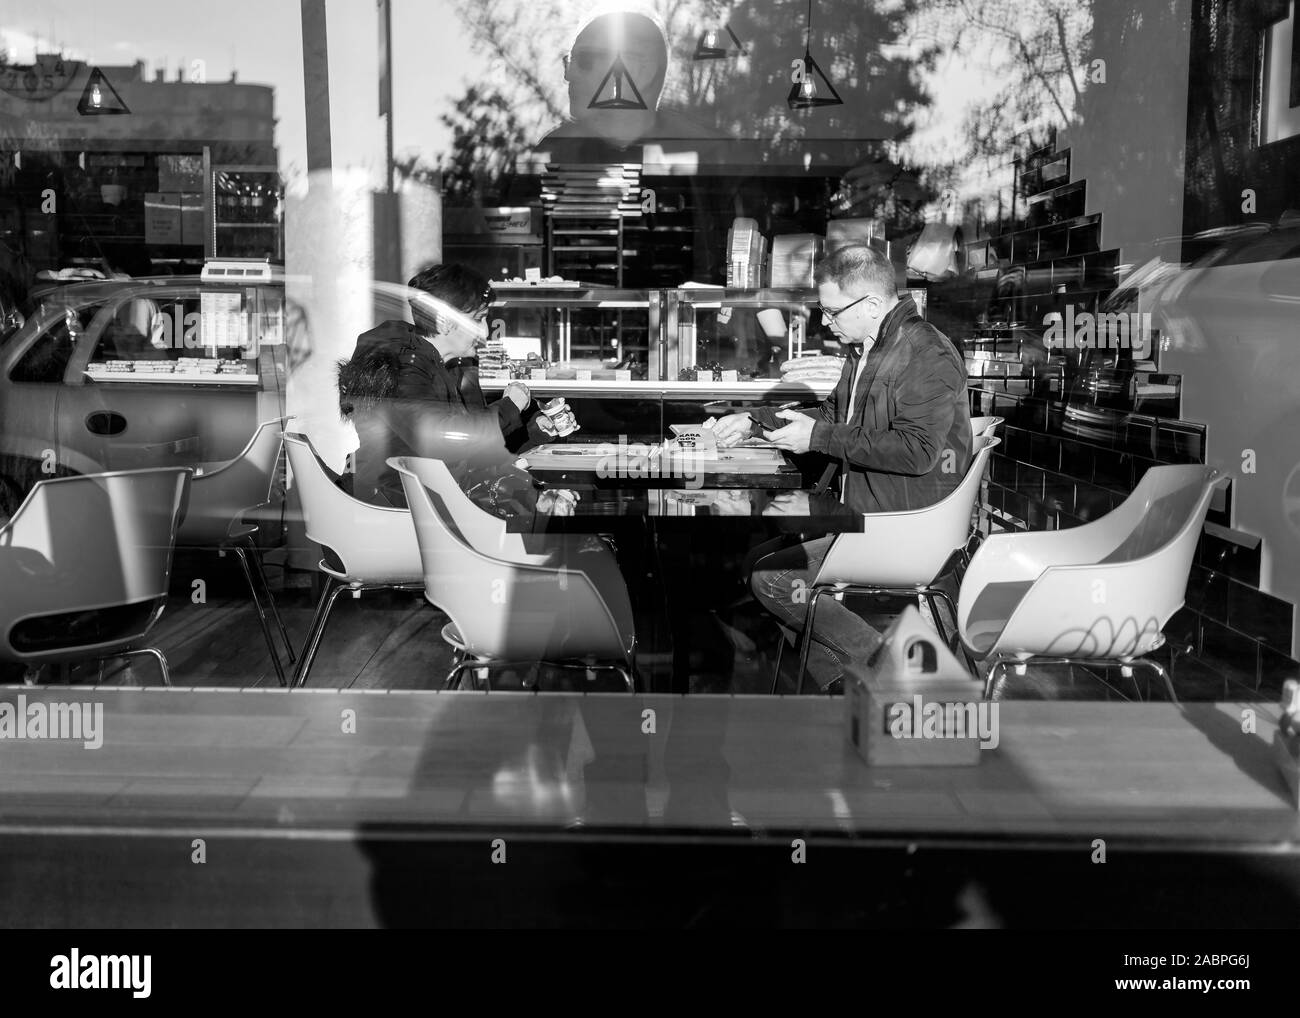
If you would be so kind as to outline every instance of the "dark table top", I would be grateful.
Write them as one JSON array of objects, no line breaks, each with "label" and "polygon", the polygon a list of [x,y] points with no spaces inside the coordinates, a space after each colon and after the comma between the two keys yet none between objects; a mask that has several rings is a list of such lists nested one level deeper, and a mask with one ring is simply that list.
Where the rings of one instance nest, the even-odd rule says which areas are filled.
[{"label": "dark table top", "polygon": [[575,486],[579,499],[573,516],[536,515],[511,518],[506,527],[512,533],[600,533],[649,520],[657,530],[712,531],[719,527],[729,529],[751,529],[756,524],[784,532],[819,531],[823,533],[862,532],[865,517],[844,507],[835,495],[763,488],[687,489]]}]

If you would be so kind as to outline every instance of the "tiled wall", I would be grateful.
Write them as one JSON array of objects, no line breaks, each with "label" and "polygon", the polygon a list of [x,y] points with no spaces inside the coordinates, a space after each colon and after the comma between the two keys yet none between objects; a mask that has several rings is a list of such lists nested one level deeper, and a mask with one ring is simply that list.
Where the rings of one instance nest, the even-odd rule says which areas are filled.
[{"label": "tiled wall", "polygon": [[[1064,529],[1094,520],[1120,504],[1152,465],[1171,463],[1204,463],[1206,423],[1180,420],[1180,376],[1158,372],[1158,363],[1091,351],[1047,351],[1042,344],[1044,314],[1074,303],[1076,309],[1095,306],[1109,291],[1086,266],[1114,266],[1114,252],[1098,252],[1086,238],[1077,242],[1090,250],[1071,252],[1069,231],[1094,226],[1099,215],[1081,217],[1086,181],[1069,183],[1070,200],[1058,215],[1042,201],[1020,203],[1010,220],[970,245],[972,271],[959,281],[930,287],[931,318],[966,351],[971,414],[1003,416],[1002,441],[990,461],[985,508],[993,525],[1006,529]],[[1273,698],[1286,677],[1300,675],[1300,664],[1289,658],[1295,606],[1260,591],[1260,550],[1257,539],[1230,529],[1231,486],[1212,503],[1190,576],[1185,605],[1164,629],[1171,648],[1191,648],[1187,657],[1209,677],[1221,676],[1223,699],[1248,692]],[[1062,155],[1048,148],[1022,159],[1017,181],[1018,199],[1035,196],[1034,188],[1048,184],[1048,198],[1061,193]],[[1060,268],[1059,238],[1046,246],[1039,233],[1064,233],[1064,257],[1081,256],[1084,269]]]}]

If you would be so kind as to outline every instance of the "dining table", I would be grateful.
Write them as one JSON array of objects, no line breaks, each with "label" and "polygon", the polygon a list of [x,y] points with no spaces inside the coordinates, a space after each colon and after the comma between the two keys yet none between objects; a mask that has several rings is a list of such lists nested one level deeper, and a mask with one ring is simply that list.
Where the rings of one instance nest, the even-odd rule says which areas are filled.
[{"label": "dining table", "polygon": [[759,545],[796,542],[835,533],[861,532],[866,517],[847,508],[833,492],[803,488],[805,473],[791,455],[761,441],[707,455],[665,451],[665,445],[621,440],[553,444],[523,453],[523,464],[544,487],[564,489],[574,495],[565,512],[522,514],[508,520],[508,531],[531,535],[596,534],[608,536],[618,549],[620,566],[636,604],[657,606],[639,618],[640,671],[643,684],[652,691],[686,693],[692,689],[693,661],[703,654],[725,654],[722,637],[712,630],[702,632],[698,621],[736,598],[738,573]]}]

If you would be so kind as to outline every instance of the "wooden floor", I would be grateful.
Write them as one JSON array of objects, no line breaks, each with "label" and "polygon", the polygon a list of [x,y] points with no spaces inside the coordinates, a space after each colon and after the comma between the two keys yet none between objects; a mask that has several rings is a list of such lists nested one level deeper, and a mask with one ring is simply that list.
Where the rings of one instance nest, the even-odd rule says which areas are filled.
[{"label": "wooden floor", "polygon": [[[175,685],[230,688],[269,688],[278,683],[237,559],[209,553],[177,552],[171,598],[149,641],[166,655]],[[376,591],[355,599],[345,594],[338,599],[308,681],[311,687],[334,689],[441,689],[453,659],[440,634],[448,619],[416,592]],[[770,692],[778,648],[776,628],[753,602],[692,617],[691,692],[746,695]],[[1000,694],[1007,699],[1147,701],[1167,699],[1161,685],[1144,669],[1128,680],[1105,670],[1032,666],[1025,678],[1010,677]],[[1276,691],[1247,685],[1230,665],[1166,651],[1159,652],[1171,670],[1179,698],[1183,702],[1275,701]],[[663,619],[649,598],[635,598],[639,670],[642,689],[664,691],[671,689],[673,658]],[[302,647],[316,607],[312,574],[267,566],[267,574],[295,650]],[[108,662],[102,674],[97,666],[75,666],[63,676],[45,675],[42,680],[111,685],[152,685],[160,682],[153,662],[138,658],[134,663]],[[862,605],[867,617],[881,630],[890,622],[889,605]],[[542,688],[573,688],[571,676],[556,672],[541,675]],[[792,653],[783,657],[783,692],[793,692]],[[504,676],[497,680],[504,688],[518,688],[521,681],[538,681],[538,676]],[[203,602],[195,604],[194,581],[204,581]],[[588,691],[614,689],[606,676]],[[2,681],[19,681],[21,670],[0,675]]]}]

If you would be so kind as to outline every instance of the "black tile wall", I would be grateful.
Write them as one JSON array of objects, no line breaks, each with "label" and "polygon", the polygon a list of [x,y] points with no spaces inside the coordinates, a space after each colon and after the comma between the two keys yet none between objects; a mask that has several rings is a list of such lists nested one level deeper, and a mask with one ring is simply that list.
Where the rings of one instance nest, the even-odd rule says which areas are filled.
[{"label": "black tile wall", "polygon": [[1279,699],[1284,680],[1291,678],[1300,679],[1300,664],[1283,653],[1262,646],[1260,656],[1260,676],[1258,688],[1260,693],[1272,699]]},{"label": "black tile wall", "polygon": [[1209,569],[1225,574],[1234,579],[1257,588],[1260,583],[1261,551],[1258,541],[1243,536],[1244,541],[1252,541],[1248,543],[1232,539],[1224,528],[1208,524],[1198,544],[1195,561]]},{"label": "black tile wall", "polygon": [[1264,593],[1253,587],[1234,581],[1226,581],[1226,623],[1234,629],[1276,650],[1289,652],[1294,621],[1294,607],[1289,603]]},{"label": "black tile wall", "polygon": [[1202,656],[1213,659],[1228,670],[1229,677],[1236,673],[1237,681],[1248,682],[1253,686],[1258,686],[1259,662],[1258,658],[1260,645],[1250,638],[1202,615],[1200,649]]},{"label": "black tile wall", "polygon": [[1174,614],[1164,628],[1167,644],[1181,653],[1188,648],[1196,649],[1199,645],[1200,633],[1199,629],[1200,619],[1197,613],[1190,607],[1185,606]]},{"label": "black tile wall", "polygon": [[1211,618],[1226,621],[1228,605],[1228,587],[1234,582],[1222,574],[1216,573],[1194,564],[1190,573],[1185,601],[1189,608]]},{"label": "black tile wall", "polygon": [[[1206,424],[1181,420],[1181,375],[1136,369],[1142,365],[1094,353],[1055,355],[1047,365],[1029,370],[1012,362],[968,361],[971,414],[1004,416],[987,488],[988,507],[1012,518],[993,521],[1001,529],[1069,529],[1113,511],[1153,467],[1163,463],[1205,463]],[[1017,163],[1017,186],[1023,196],[1044,195],[1036,201],[1019,203],[1020,218],[974,243],[985,263],[1000,262],[999,273],[984,273],[984,283],[940,295],[975,318],[985,311],[1032,323],[1068,305],[1095,313],[1114,286],[1119,251],[1100,249],[1101,216],[1086,215],[1086,182],[1061,177],[1050,184],[1044,170],[1055,164],[1052,174],[1069,165],[1051,144]],[[1300,676],[1300,664],[1289,657],[1296,607],[1259,591],[1261,552],[1258,541],[1231,530],[1231,486],[1216,491],[1189,577],[1185,605],[1164,628],[1172,656],[1184,680],[1231,694],[1263,688],[1276,693],[1284,677]],[[987,350],[994,333],[974,328],[968,338],[983,338]],[[1017,288],[994,299],[995,281]]]}]

